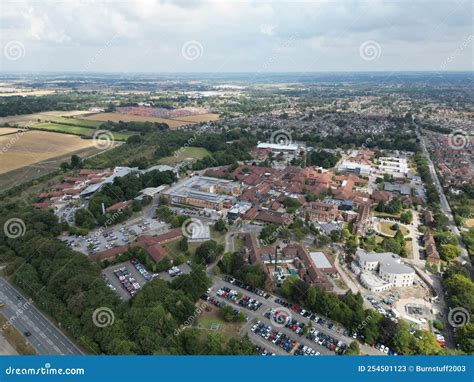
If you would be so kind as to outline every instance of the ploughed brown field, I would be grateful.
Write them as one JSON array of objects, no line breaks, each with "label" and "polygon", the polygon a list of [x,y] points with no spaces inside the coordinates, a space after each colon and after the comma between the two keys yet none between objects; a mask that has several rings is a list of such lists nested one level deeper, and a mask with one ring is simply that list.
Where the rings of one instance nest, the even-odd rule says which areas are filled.
[{"label": "ploughed brown field", "polygon": [[0,128],[0,136],[5,135],[16,133],[18,130],[18,128]]},{"label": "ploughed brown field", "polygon": [[212,113],[208,113],[206,114],[200,114],[196,115],[184,116],[174,118],[172,119],[176,120],[195,123],[203,122],[207,122],[214,121],[219,119],[219,115],[217,114]]},{"label": "ploughed brown field", "polygon": [[82,119],[100,121],[108,121],[117,122],[121,121],[126,122],[151,122],[166,123],[171,129],[175,129],[185,125],[188,125],[194,123],[204,122],[216,120],[219,116],[216,114],[206,114],[190,116],[181,117],[173,119],[168,119],[156,117],[148,116],[144,116],[128,114],[112,113],[100,113],[83,117]]},{"label": "ploughed brown field", "polygon": [[76,136],[57,133],[38,131],[26,131],[22,133],[3,135],[0,136],[0,174],[8,172],[25,166],[29,166],[44,161],[88,148],[93,147],[93,141],[82,139]]}]

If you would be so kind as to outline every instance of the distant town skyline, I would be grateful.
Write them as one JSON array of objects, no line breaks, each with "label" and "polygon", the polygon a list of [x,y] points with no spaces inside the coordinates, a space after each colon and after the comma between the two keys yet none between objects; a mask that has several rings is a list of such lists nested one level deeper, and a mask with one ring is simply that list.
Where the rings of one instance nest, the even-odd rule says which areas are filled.
[{"label": "distant town skyline", "polygon": [[219,1],[104,1],[82,0],[62,2],[52,1],[3,1],[0,6],[0,40],[2,51],[0,68],[1,72],[77,72],[134,73],[207,72],[211,73],[254,72],[266,73],[279,72],[436,71],[472,71],[472,45],[474,38],[472,30],[472,3],[468,1],[445,2],[415,1],[318,1],[296,2],[270,1]]}]

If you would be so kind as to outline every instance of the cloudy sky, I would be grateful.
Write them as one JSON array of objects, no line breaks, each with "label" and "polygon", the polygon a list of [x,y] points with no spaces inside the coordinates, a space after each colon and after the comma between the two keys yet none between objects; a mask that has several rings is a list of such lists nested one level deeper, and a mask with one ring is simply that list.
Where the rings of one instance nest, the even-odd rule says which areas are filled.
[{"label": "cloudy sky", "polygon": [[296,71],[309,72],[326,71],[472,70],[474,33],[473,28],[473,6],[470,0],[421,1],[417,0],[377,1],[244,1],[128,0],[66,0],[60,1],[34,0],[0,0],[0,21],[1,71],[154,72],[231,72],[250,71],[266,72]]}]

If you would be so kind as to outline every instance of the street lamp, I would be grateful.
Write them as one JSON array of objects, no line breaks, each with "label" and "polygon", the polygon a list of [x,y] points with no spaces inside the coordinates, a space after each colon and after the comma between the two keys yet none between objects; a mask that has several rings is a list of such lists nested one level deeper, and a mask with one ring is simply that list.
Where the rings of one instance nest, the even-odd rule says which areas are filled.
[{"label": "street lamp", "polygon": [[280,248],[281,247],[277,245],[275,249],[275,273],[277,270],[277,261],[278,251]]}]

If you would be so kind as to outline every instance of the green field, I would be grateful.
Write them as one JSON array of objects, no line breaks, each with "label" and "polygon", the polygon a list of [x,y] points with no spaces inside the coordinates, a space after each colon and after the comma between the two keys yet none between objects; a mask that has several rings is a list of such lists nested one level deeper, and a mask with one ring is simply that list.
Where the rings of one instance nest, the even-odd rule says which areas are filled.
[{"label": "green field", "polygon": [[50,131],[76,135],[85,136],[92,136],[95,130],[90,128],[82,127],[78,126],[66,125],[49,122],[42,122],[35,124],[31,127],[34,129]]},{"label": "green field", "polygon": [[[47,122],[41,122],[35,124],[30,128],[34,129],[62,133],[76,135],[86,137],[92,137],[96,129],[92,128],[57,123]],[[133,133],[112,132],[115,140],[121,141],[125,141],[129,136],[133,135]]]},{"label": "green field", "polygon": [[60,117],[55,117],[50,120],[50,121],[55,123],[67,125],[77,126],[96,129],[100,128],[100,127],[103,123],[104,122],[88,120],[75,119]]},{"label": "green field", "polygon": [[173,165],[178,163],[187,158],[190,158],[198,160],[210,154],[207,150],[203,148],[193,147],[188,147],[184,149],[179,151],[178,150],[178,155],[174,156],[175,155],[162,158],[159,160],[159,164]]},{"label": "green field", "polygon": [[406,227],[398,223],[384,221],[379,223],[379,226],[382,233],[386,235],[391,237],[395,236],[396,232],[396,231],[392,229],[392,226],[397,223],[401,231],[404,236],[408,235],[409,231]]}]

